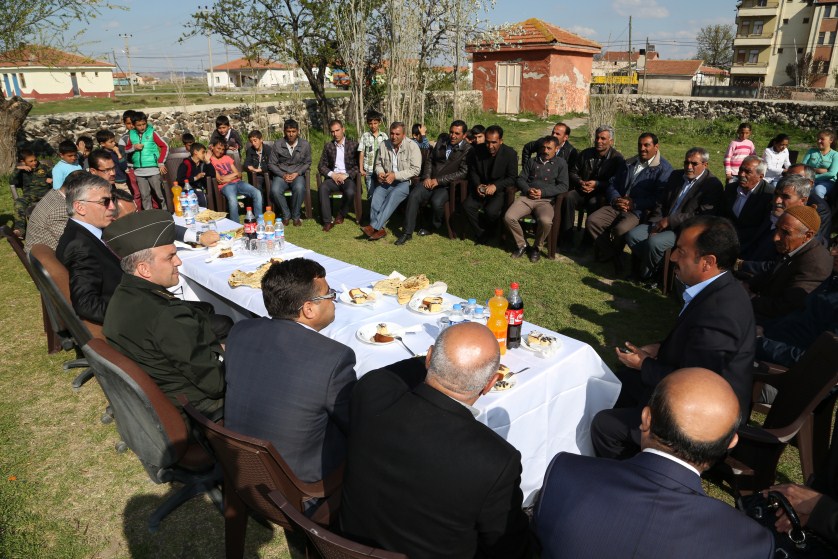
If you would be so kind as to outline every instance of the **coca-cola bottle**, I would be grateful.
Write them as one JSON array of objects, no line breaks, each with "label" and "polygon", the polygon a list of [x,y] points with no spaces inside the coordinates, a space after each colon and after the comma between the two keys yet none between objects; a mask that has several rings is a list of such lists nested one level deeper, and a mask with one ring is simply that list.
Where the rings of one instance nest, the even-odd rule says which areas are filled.
[{"label": "coca-cola bottle", "polygon": [[252,239],[256,239],[257,219],[255,215],[252,210],[252,207],[246,207],[247,212],[244,221],[244,234],[247,238]]},{"label": "coca-cola bottle", "polygon": [[513,281],[510,285],[510,293],[508,298],[509,304],[506,315],[508,325],[507,338],[507,347],[511,349],[519,347],[521,342],[521,334],[524,312],[524,306],[523,301],[519,293],[519,284]]}]

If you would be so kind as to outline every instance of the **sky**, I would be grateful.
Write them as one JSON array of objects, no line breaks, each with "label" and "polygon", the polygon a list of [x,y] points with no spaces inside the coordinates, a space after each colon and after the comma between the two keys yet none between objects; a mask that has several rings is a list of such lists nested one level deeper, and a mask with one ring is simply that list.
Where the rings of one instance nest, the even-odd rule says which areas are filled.
[{"label": "sky", "polygon": [[[688,0],[556,0],[546,2],[531,0],[496,0],[492,10],[479,16],[491,24],[515,23],[535,17],[599,42],[605,50],[627,50],[629,38],[629,16],[632,16],[632,47],[643,48],[647,38],[665,58],[689,58],[696,53],[695,35],[700,28],[709,24],[734,24],[736,0],[705,0],[699,3]],[[179,42],[192,13],[197,10],[198,5],[180,0],[144,0],[140,2],[123,3],[136,6],[127,10],[110,10],[103,13],[86,27],[78,40],[72,37],[81,30],[77,25],[65,38],[65,43],[78,43],[80,52],[98,59],[111,61],[114,53],[120,70],[128,71],[124,35],[131,35],[128,39],[132,70],[136,72],[202,71],[209,67],[209,50],[206,35]],[[211,46],[213,66],[240,57],[238,52],[226,46],[220,38],[214,37]],[[163,19],[154,16],[163,13]]]}]

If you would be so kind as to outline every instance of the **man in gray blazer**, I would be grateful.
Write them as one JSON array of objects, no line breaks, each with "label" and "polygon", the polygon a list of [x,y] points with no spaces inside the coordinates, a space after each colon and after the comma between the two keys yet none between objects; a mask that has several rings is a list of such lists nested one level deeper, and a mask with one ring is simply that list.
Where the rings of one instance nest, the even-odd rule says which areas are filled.
[{"label": "man in gray blazer", "polygon": [[345,457],[349,418],[349,398],[356,381],[355,367],[356,358],[352,349],[319,333],[334,320],[336,291],[330,289],[325,277],[325,268],[310,259],[297,258],[274,264],[262,279],[263,298],[271,318],[258,318],[241,321],[231,331],[226,345],[227,389],[225,404],[225,425],[233,431],[271,441],[296,475],[305,483],[323,479],[341,465]]},{"label": "man in gray blazer", "polygon": [[[299,125],[293,118],[284,122],[284,137],[276,142],[271,150],[268,168],[273,177],[271,187],[271,197],[276,205],[280,208],[284,225],[288,225],[289,221],[293,220],[294,226],[301,226],[301,208],[306,189],[305,175],[309,170],[312,162],[311,147],[307,140],[299,137]],[[291,188],[291,206],[290,211],[286,201],[284,193]]]}]

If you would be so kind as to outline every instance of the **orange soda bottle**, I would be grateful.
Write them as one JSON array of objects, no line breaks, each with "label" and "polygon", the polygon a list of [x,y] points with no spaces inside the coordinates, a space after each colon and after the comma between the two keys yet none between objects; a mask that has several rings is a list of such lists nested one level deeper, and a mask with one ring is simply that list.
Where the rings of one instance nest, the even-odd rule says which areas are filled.
[{"label": "orange soda bottle", "polygon": [[276,218],[276,214],[272,210],[272,206],[266,206],[265,211],[263,215],[263,219],[266,226],[270,222],[275,225]]},{"label": "orange soda bottle", "polygon": [[506,343],[508,323],[506,317],[506,311],[508,307],[508,300],[504,297],[502,289],[495,289],[495,296],[489,299],[488,303],[490,312],[490,316],[487,323],[488,328],[492,331],[498,341],[501,355],[505,355],[507,347]]},{"label": "orange soda bottle", "polygon": [[171,188],[175,214],[177,216],[183,216],[183,209],[180,200],[180,195],[183,189],[178,185],[176,184]]}]

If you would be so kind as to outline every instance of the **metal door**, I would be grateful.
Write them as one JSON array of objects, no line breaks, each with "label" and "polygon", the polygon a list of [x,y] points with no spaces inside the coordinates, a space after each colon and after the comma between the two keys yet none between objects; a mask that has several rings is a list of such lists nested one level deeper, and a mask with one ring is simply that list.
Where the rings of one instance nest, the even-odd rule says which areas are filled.
[{"label": "metal door", "polygon": [[72,87],[72,91],[74,96],[80,96],[80,92],[77,78],[77,74],[74,72],[70,74]]},{"label": "metal door", "polygon": [[501,114],[514,114],[520,112],[520,95],[522,71],[522,66],[518,64],[502,63],[498,64],[497,77],[498,105],[497,112]]}]

